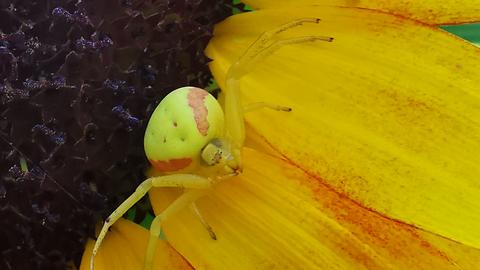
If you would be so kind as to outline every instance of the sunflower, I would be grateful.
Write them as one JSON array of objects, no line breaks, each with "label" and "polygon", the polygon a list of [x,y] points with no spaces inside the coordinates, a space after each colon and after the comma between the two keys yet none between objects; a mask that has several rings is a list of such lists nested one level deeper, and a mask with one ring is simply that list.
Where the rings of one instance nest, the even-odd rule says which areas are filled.
[{"label": "sunflower", "polygon": [[[480,49],[440,29],[438,25],[472,22],[480,19],[480,1],[306,1],[260,1],[249,2],[257,11],[233,16],[218,25],[206,53],[213,61],[210,67],[221,88],[228,68],[261,33],[287,22],[306,17],[321,18],[320,24],[299,26],[279,34],[278,39],[312,35],[326,35],[336,38],[332,43],[316,42],[286,46],[254,67],[251,73],[241,80],[244,103],[263,101],[292,107],[293,111],[287,114],[266,110],[246,114],[247,141],[244,151],[244,173],[219,185],[212,194],[198,201],[199,207],[219,238],[214,242],[192,212],[186,209],[165,222],[163,227],[167,241],[157,248],[157,269],[476,269],[480,269],[480,170],[478,163],[480,152]],[[123,219],[113,228],[98,256],[96,269],[141,269],[145,250],[147,231]],[[172,189],[156,189],[150,192],[150,199],[157,214],[182,192]],[[80,269],[87,269],[92,243],[88,243]]]}]

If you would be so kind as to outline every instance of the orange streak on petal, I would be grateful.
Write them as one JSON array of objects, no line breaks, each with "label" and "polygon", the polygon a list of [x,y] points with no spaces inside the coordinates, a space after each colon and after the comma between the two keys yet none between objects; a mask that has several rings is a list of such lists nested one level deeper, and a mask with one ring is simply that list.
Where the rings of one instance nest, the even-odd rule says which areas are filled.
[{"label": "orange streak on petal", "polygon": [[[314,197],[334,219],[356,236],[359,240],[373,248],[380,254],[386,251],[389,255],[402,260],[408,260],[411,256],[412,247],[416,250],[421,250],[431,256],[437,257],[439,261],[442,261],[451,267],[455,266],[452,259],[444,252],[430,243],[420,234],[418,229],[413,226],[391,218],[372,209],[368,208],[357,202],[351,199],[348,193],[342,193],[331,187],[321,175],[311,172],[301,164],[297,164],[276,149],[262,136],[257,133],[252,132],[250,135],[270,146],[284,162],[297,169],[304,172],[306,176],[300,184],[306,187],[313,192]],[[356,260],[359,264],[367,266],[372,266],[376,264],[371,258],[362,253],[357,252],[350,243],[340,242],[336,246],[344,251],[352,258]]]},{"label": "orange streak on petal", "polygon": [[[396,220],[370,209],[351,199],[348,194],[339,192],[329,186],[321,176],[310,172],[300,164],[296,164],[285,155],[279,152],[275,152],[288,164],[304,172],[306,176],[300,184],[305,186],[312,191],[315,199],[327,209],[329,214],[334,217],[341,224],[353,232],[359,231],[363,233],[357,234],[353,234],[365,243],[373,241],[376,246],[386,250],[393,256],[400,258],[408,258],[409,256],[405,249],[412,247],[412,238],[417,243],[417,247],[422,247],[423,250],[430,254],[448,262],[451,260],[446,254],[435,247],[425,240],[418,233],[418,229],[411,225]],[[363,265],[372,265],[371,258],[362,254],[356,254],[348,243],[344,246],[341,242],[338,246]],[[258,137],[273,148],[273,146],[260,135],[254,134]],[[402,239],[410,239],[407,241]]]},{"label": "orange streak on petal", "polygon": [[152,165],[158,170],[164,172],[177,171],[185,168],[191,164],[193,159],[189,158],[183,158],[181,159],[172,159],[164,161],[165,160],[160,160],[156,161],[154,160],[149,160]]},{"label": "orange streak on petal", "polygon": [[[354,233],[354,235],[365,243],[375,243],[374,246],[388,252],[392,256],[398,258],[407,259],[410,255],[409,249],[411,250],[413,246],[420,248],[425,252],[442,260],[448,263],[452,260],[445,253],[433,246],[420,235],[417,228],[391,218],[366,207],[350,199],[347,194],[339,193],[327,185],[317,184],[326,182],[320,176],[307,173],[311,178],[305,178],[306,182],[303,183],[311,188],[314,193],[315,198],[329,210],[329,214],[335,217],[338,222]],[[363,257],[358,257],[359,262],[363,262]],[[331,192],[324,192],[327,190]]]},{"label": "orange streak on petal", "polygon": [[192,87],[187,96],[189,106],[192,108],[197,127],[197,128],[202,135],[206,136],[208,132],[209,127],[208,118],[207,120],[208,110],[204,103],[205,97],[209,94],[205,90],[198,88]]}]

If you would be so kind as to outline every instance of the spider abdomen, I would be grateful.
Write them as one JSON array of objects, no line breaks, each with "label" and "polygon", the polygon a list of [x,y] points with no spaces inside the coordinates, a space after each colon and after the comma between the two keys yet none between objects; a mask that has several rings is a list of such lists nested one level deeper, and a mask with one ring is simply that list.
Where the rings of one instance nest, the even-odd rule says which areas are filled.
[{"label": "spider abdomen", "polygon": [[145,134],[144,141],[144,146],[147,157],[152,165],[158,170],[164,172],[169,172],[188,171],[197,167],[200,163],[201,158],[200,154],[203,147],[209,143],[212,139],[221,137],[223,135],[224,123],[224,115],[221,107],[215,98],[206,91],[202,89],[194,87],[183,87],[173,91],[162,100],[153,113],[148,123]]}]

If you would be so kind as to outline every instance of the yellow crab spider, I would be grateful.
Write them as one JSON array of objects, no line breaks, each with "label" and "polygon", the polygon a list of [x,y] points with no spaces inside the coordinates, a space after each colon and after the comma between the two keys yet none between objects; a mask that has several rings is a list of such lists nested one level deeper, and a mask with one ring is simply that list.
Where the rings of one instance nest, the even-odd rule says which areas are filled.
[{"label": "yellow crab spider", "polygon": [[308,42],[319,40],[330,42],[334,38],[319,36],[306,36],[274,41],[273,37],[277,34],[305,23],[317,23],[321,20],[314,18],[303,18],[280,26],[272,30],[263,33],[228,70],[226,80],[226,87],[223,92],[225,99],[223,110],[214,97],[204,90],[194,87],[184,87],[173,91],[162,100],[151,116],[145,133],[144,144],[146,155],[153,167],[162,172],[162,176],[148,178],[138,186],[134,193],[121,204],[105,221],[94,246],[90,262],[90,270],[93,270],[95,257],[110,227],[153,187],[179,187],[185,189],[184,193],[179,197],[152,221],[143,269],[152,269],[155,249],[163,221],[176,212],[190,205],[213,239],[217,238],[203,218],[195,204],[196,200],[207,193],[212,186],[242,172],[241,150],[245,139],[244,120],[244,113],[264,107],[288,112],[291,108],[260,102],[245,106],[241,105],[239,79],[246,74],[260,61],[284,45]]}]

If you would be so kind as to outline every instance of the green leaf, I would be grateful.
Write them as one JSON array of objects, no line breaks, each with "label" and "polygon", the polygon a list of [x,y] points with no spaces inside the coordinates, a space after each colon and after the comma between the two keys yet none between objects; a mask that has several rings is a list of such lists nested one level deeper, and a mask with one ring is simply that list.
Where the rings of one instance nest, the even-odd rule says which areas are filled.
[{"label": "green leaf", "polygon": [[475,23],[475,24],[453,25],[445,26],[441,26],[440,28],[449,32],[462,38],[478,45],[480,44],[480,23]]}]

